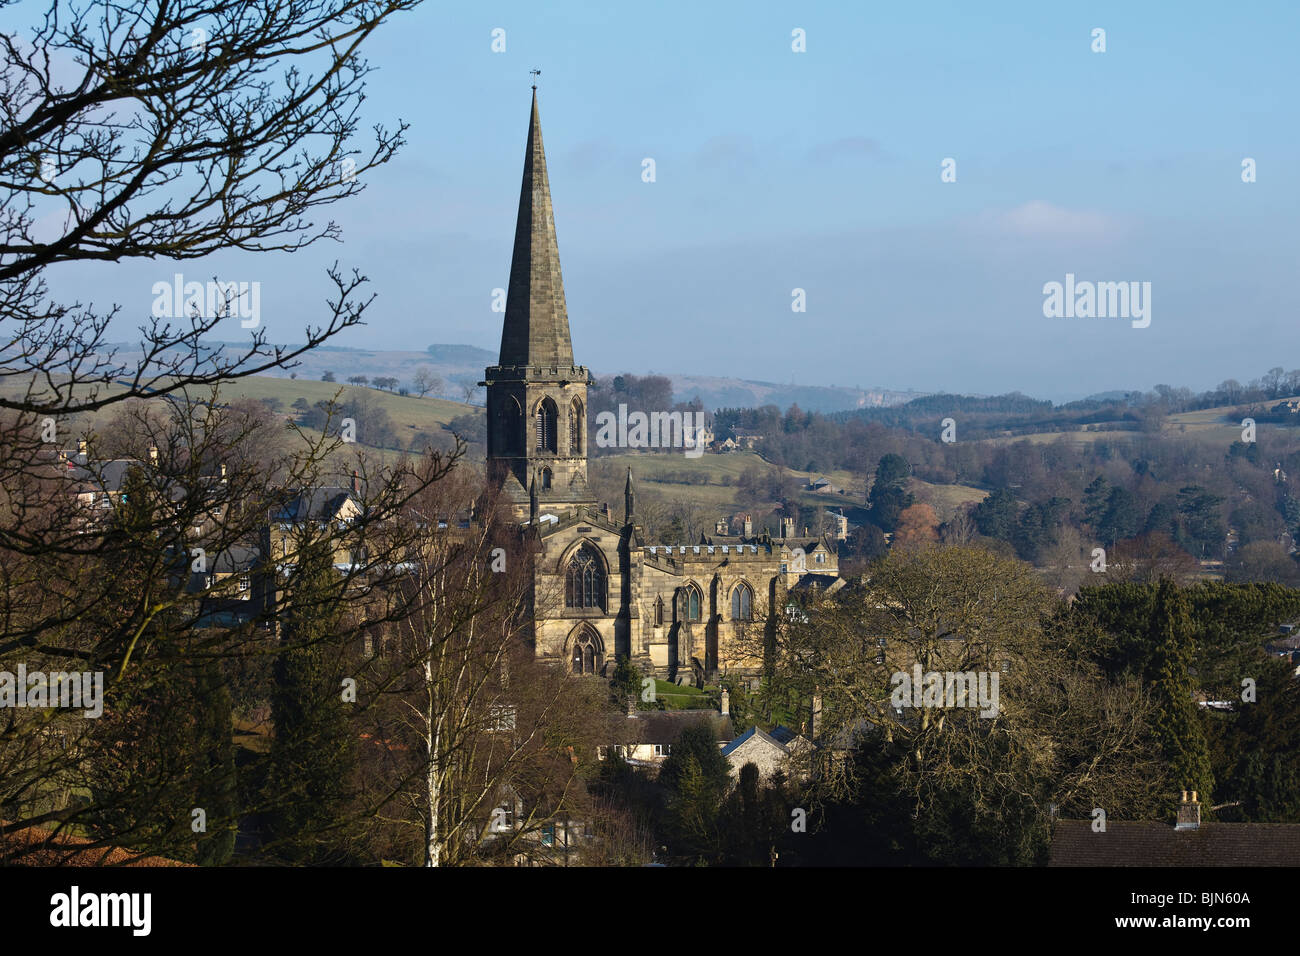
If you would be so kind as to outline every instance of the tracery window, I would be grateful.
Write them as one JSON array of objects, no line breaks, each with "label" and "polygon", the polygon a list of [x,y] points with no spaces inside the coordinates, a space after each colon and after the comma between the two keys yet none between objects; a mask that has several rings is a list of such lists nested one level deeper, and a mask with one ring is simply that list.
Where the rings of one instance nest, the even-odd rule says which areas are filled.
[{"label": "tracery window", "polygon": [[733,589],[731,599],[732,609],[731,616],[733,620],[752,620],[753,591],[747,584],[741,583]]},{"label": "tracery window", "polygon": [[702,606],[702,596],[699,590],[693,583],[684,588],[682,596],[682,611],[687,622],[697,622],[701,620]]},{"label": "tracery window", "polygon": [[605,574],[602,561],[592,546],[585,543],[573,556],[569,563],[566,576],[566,606],[572,608],[605,608]]},{"label": "tracery window", "polygon": [[571,665],[573,674],[595,674],[598,661],[595,641],[590,631],[585,631],[574,640],[571,656]]}]

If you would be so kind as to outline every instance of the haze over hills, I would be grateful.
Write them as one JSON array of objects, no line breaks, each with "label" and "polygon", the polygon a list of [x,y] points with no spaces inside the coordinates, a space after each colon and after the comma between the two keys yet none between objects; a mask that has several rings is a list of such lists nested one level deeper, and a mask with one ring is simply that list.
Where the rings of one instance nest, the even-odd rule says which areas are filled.
[{"label": "haze over hills", "polygon": [[[298,366],[291,371],[299,378],[317,380],[327,371],[332,371],[339,382],[346,382],[350,376],[393,377],[408,386],[419,368],[430,368],[442,381],[444,386],[433,394],[438,397],[482,404],[482,393],[477,387],[485,368],[497,363],[497,352],[465,344],[436,344],[424,350],[371,350],[323,345],[300,357]],[[782,384],[722,376],[681,375],[655,372],[671,379],[676,401],[688,401],[698,396],[708,410],[730,407],[756,407],[771,404],[784,409],[795,403],[806,411],[831,412],[898,405],[929,393],[917,391],[854,386]],[[644,369],[591,369],[596,377],[622,373],[645,374]],[[210,342],[211,346],[223,345],[234,351],[247,343]],[[129,354],[133,347],[121,345],[121,354]],[[278,377],[289,377],[290,372],[275,372]]]}]

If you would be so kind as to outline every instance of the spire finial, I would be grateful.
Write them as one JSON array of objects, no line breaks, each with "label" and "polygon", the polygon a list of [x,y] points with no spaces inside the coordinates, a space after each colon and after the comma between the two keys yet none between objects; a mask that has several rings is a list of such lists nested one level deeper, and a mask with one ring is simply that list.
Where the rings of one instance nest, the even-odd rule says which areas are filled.
[{"label": "spire finial", "polygon": [[537,77],[541,76],[541,71],[537,69],[534,69],[529,71],[533,77],[532,90],[536,91],[537,87],[536,82]]}]

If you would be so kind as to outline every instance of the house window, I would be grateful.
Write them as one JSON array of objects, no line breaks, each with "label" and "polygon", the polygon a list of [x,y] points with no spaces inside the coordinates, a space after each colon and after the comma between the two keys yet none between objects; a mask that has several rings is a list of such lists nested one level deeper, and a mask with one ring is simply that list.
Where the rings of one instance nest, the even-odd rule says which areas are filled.
[{"label": "house window", "polygon": [[788,565],[784,562],[780,564],[780,572],[783,574],[787,573],[788,569]]},{"label": "house window", "polygon": [[731,599],[733,620],[747,621],[752,619],[752,607],[753,593],[747,584],[741,583],[733,590]]},{"label": "house window", "polygon": [[548,847],[554,846],[555,841],[556,829],[554,824],[548,824],[543,827],[541,833],[541,845]]},{"label": "house window", "polygon": [[494,705],[490,708],[488,725],[492,731],[511,731],[515,730],[516,714],[515,708],[510,705]]},{"label": "house window", "polygon": [[557,449],[557,425],[558,413],[554,402],[549,397],[543,399],[539,404],[537,410],[537,450],[555,453]]},{"label": "house window", "polygon": [[574,555],[569,564],[566,577],[566,606],[572,608],[592,608],[605,609],[605,574],[602,561],[592,545],[584,544]]},{"label": "house window", "polygon": [[246,573],[239,574],[238,585],[238,590],[241,592],[247,592],[250,588],[250,576]]},{"label": "house window", "polygon": [[655,744],[654,747],[654,756],[659,757],[664,756],[664,752],[665,746],[661,744]]},{"label": "house window", "polygon": [[816,563],[821,564],[825,564],[825,557],[826,557],[824,553],[816,553]]}]

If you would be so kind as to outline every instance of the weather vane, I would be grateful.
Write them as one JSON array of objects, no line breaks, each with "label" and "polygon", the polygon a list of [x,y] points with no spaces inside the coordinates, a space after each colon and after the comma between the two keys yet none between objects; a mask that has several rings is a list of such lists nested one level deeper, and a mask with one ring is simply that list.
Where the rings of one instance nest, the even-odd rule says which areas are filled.
[{"label": "weather vane", "polygon": [[541,76],[541,71],[537,69],[534,69],[529,71],[532,76],[534,77],[534,81],[531,88],[535,91],[537,89],[536,82],[536,77]]}]

